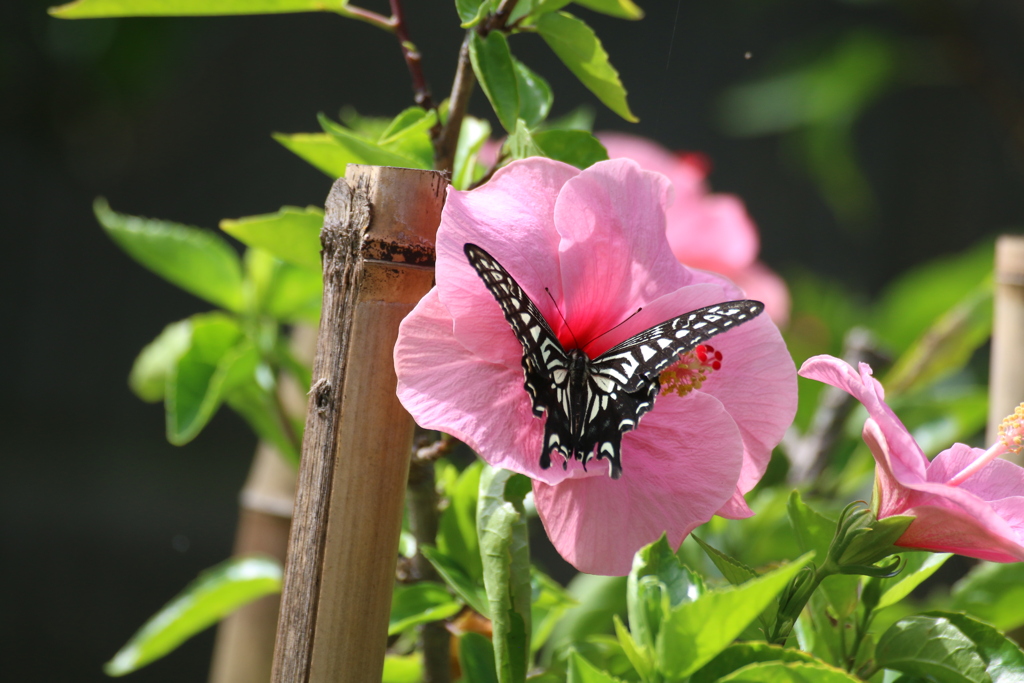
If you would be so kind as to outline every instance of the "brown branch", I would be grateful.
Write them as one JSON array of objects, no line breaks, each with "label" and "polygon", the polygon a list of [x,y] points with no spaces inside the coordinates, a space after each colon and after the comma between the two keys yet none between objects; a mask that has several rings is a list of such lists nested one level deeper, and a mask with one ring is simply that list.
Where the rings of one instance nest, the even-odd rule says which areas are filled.
[{"label": "brown branch", "polygon": [[428,110],[435,109],[431,94],[423,72],[421,55],[415,45],[410,39],[401,0],[390,0],[392,15],[391,20],[394,26],[394,31],[398,40],[412,80],[414,93],[414,100],[416,104]]}]

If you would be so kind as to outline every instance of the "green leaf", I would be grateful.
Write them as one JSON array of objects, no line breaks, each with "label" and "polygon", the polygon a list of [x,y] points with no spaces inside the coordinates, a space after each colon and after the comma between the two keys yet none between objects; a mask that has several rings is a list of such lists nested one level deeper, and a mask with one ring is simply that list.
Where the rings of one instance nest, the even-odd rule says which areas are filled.
[{"label": "green leaf", "polygon": [[533,140],[547,157],[584,169],[597,162],[608,159],[608,153],[604,146],[589,132],[577,130],[548,130],[533,133]]},{"label": "green leaf", "polygon": [[422,679],[422,656],[419,652],[408,655],[385,655],[381,683],[419,683]]},{"label": "green leaf", "polygon": [[297,468],[300,458],[299,448],[301,444],[303,424],[283,424],[277,408],[277,397],[254,381],[244,383],[231,389],[225,396],[225,402],[236,412],[244,418],[259,438],[273,445],[284,458],[288,462]]},{"label": "green leaf", "polygon": [[637,642],[623,624],[621,618],[616,614],[613,619],[616,636],[623,652],[644,683],[657,680],[655,673],[654,648]]},{"label": "green leaf", "polygon": [[581,20],[565,12],[543,14],[537,22],[537,29],[544,40],[571,72],[607,106],[627,121],[639,121],[630,110],[626,100],[626,92],[622,85],[617,71],[611,66],[607,54],[593,30]]},{"label": "green leaf", "polygon": [[484,39],[475,30],[471,35],[469,52],[472,66],[483,90],[503,127],[510,133],[515,131],[516,121],[519,116],[520,102],[517,84],[517,72],[504,34],[499,31],[490,31]]},{"label": "green leaf", "polygon": [[191,320],[187,319],[167,325],[161,333],[140,352],[134,363],[129,376],[129,385],[135,394],[145,401],[152,402],[160,401],[164,398],[167,382],[180,358],[187,350],[191,344],[192,326]]},{"label": "green leaf", "polygon": [[711,546],[692,533],[690,537],[701,547],[730,584],[739,585],[747,581],[758,577],[757,572],[740,561]]},{"label": "green leaf", "polygon": [[[813,509],[803,501],[798,491],[793,490],[787,505],[787,511],[800,547],[801,552],[814,551],[816,560],[820,563],[825,562],[831,544],[836,532],[836,523]],[[856,609],[859,578],[855,576],[836,576],[826,577],[820,588],[826,596],[827,601],[833,612],[832,616],[841,620],[848,616]]]},{"label": "green leaf", "polygon": [[770,662],[811,662],[822,663],[811,655],[801,651],[761,642],[749,642],[730,645],[706,665],[693,674],[689,683],[714,683],[729,674],[750,664]]},{"label": "green leaf", "polygon": [[978,653],[985,662],[987,672],[993,683],[1018,683],[1024,679],[1024,655],[1019,646],[991,626],[966,615],[957,613],[933,612],[928,615],[947,619],[974,643]]},{"label": "green leaf", "polygon": [[415,625],[442,620],[454,615],[461,610],[462,604],[454,599],[443,585],[431,582],[424,581],[413,584],[397,587],[393,594],[388,627],[388,636],[395,635]]},{"label": "green leaf", "polygon": [[493,9],[493,2],[490,0],[455,0],[456,8],[461,21],[461,28],[471,28],[480,22]]},{"label": "green leaf", "polygon": [[876,609],[880,609],[893,605],[902,600],[943,565],[953,554],[947,553],[908,552],[902,554],[907,563],[898,576],[888,579],[871,579],[871,581],[881,581],[882,594]]},{"label": "green leaf", "polygon": [[286,323],[305,322],[315,326],[319,323],[323,295],[322,278],[319,271],[315,272],[286,263],[277,261],[274,265],[271,276],[261,300],[261,311],[278,321]]},{"label": "green leaf", "polygon": [[401,155],[387,149],[381,145],[362,136],[341,125],[334,122],[322,114],[318,114],[318,119],[324,131],[333,137],[337,143],[347,149],[364,164],[373,165],[409,168],[426,168],[418,161],[408,156]]},{"label": "green leaf", "polygon": [[475,683],[499,683],[496,671],[494,653],[491,642],[483,635],[472,632],[468,632],[459,637],[459,662],[463,672],[463,681]]},{"label": "green leaf", "polygon": [[501,683],[521,683],[525,680],[530,632],[530,606],[532,594],[526,521],[522,501],[530,486],[528,478],[503,470],[487,467],[481,473],[477,515],[477,525],[483,569],[484,584],[487,595],[493,630],[492,640],[498,677]]},{"label": "green leaf", "polygon": [[707,591],[701,578],[682,565],[669,545],[664,533],[659,540],[640,549],[635,555],[627,583],[627,606],[632,635],[641,645],[653,647],[661,624],[670,609],[684,602],[691,602]]},{"label": "green leaf", "polygon": [[93,205],[95,215],[110,237],[133,258],[150,270],[183,289],[218,306],[237,312],[241,310],[243,303],[242,272],[240,259],[234,249],[224,240],[212,232],[171,222],[129,216],[112,211],[104,198],[98,198]]},{"label": "green leaf", "polygon": [[534,72],[518,60],[512,57],[519,100],[519,117],[523,119],[531,129],[544,121],[550,111],[553,101],[553,93],[547,81]]},{"label": "green leaf", "polygon": [[979,654],[972,640],[945,616],[933,615],[915,615],[902,620],[893,625],[879,639],[876,650],[876,663],[881,668],[892,669],[909,675],[943,681],[943,683],[987,683],[991,680],[986,671],[986,663]]},{"label": "green leaf", "polygon": [[559,584],[542,572],[534,567],[531,573],[532,600],[531,607],[531,622],[532,630],[530,646],[530,653],[536,652],[543,646],[550,636],[555,626],[567,610],[578,604]]},{"label": "green leaf", "polygon": [[195,437],[217,410],[226,392],[252,376],[258,361],[258,355],[252,344],[243,338],[238,322],[229,316],[218,313],[191,316],[192,331],[190,347],[179,359],[169,378],[166,392],[167,438],[172,444],[181,445]]},{"label": "green leaf", "polygon": [[555,627],[551,637],[552,649],[557,650],[573,643],[579,643],[591,635],[607,633],[612,629],[614,615],[626,615],[626,577],[613,577],[592,575],[580,573],[571,580],[566,589],[568,594],[577,601],[578,605],[568,610]]},{"label": "green leaf", "polygon": [[630,0],[573,0],[576,4],[600,13],[623,19],[636,20],[643,18],[644,14],[640,8]]},{"label": "green leaf", "polygon": [[171,652],[187,639],[202,631],[237,609],[266,595],[281,592],[282,571],[277,561],[267,557],[247,556],[228,560],[204,572],[143,625],[103,668],[109,676],[121,676],[136,670]]},{"label": "green leaf", "polygon": [[363,160],[346,147],[342,145],[332,136],[326,133],[302,133],[290,134],[274,133],[273,138],[289,150],[333,179],[343,177],[346,172],[347,165],[351,163],[364,163]]},{"label": "green leaf", "polygon": [[[487,121],[466,115],[461,128],[454,158],[452,184],[457,189],[464,190],[469,188],[478,178],[476,156],[490,137],[491,127]],[[479,175],[483,174],[482,169]]]},{"label": "green leaf", "polygon": [[1024,563],[1003,563],[981,562],[952,586],[952,609],[966,611],[992,624],[1000,630],[1012,630],[1024,625],[1024,611],[1020,607],[1024,602]]},{"label": "green leaf", "polygon": [[316,207],[301,208],[287,206],[274,213],[220,221],[220,228],[248,246],[262,248],[284,261],[320,273],[321,269],[320,248],[320,233],[323,223],[323,211]]},{"label": "green leaf", "polygon": [[600,670],[588,661],[577,652],[574,651],[569,654],[569,663],[567,683],[622,683],[621,679],[616,678],[607,673]]},{"label": "green leaf", "polygon": [[839,669],[820,662],[767,662],[748,665],[721,679],[721,683],[862,683],[860,679]]},{"label": "green leaf", "polygon": [[476,513],[480,479],[484,462],[477,460],[461,473],[453,486],[447,491],[449,504],[440,517],[437,538],[437,548],[459,565],[469,580],[478,583],[482,581],[483,573],[476,524]]},{"label": "green leaf", "polygon": [[424,545],[418,548],[438,572],[447,585],[463,600],[481,615],[490,618],[490,611],[487,596],[482,586],[470,579],[462,568],[455,560],[434,547]]},{"label": "green leaf", "polygon": [[433,164],[434,150],[430,135],[430,131],[437,122],[437,113],[432,110],[428,111],[419,106],[408,108],[391,120],[377,141],[380,146],[392,152],[414,160],[417,164],[416,168],[431,168]]},{"label": "green leaf", "polygon": [[526,127],[525,122],[520,119],[517,122],[515,130],[506,140],[503,147],[507,150],[510,160],[523,159],[535,156],[543,156],[543,151],[536,145],[528,128]]},{"label": "green leaf", "polygon": [[200,16],[265,14],[322,11],[334,10],[343,13],[348,0],[79,0],[68,4],[48,9],[53,17],[68,19],[111,17],[154,16]]},{"label": "green leaf", "polygon": [[744,629],[753,620],[772,603],[793,577],[809,562],[811,555],[807,554],[793,562],[740,585],[709,591],[693,602],[684,603],[673,609],[660,630],[656,650],[658,669],[667,676],[680,678],[690,675],[708,662],[729,645]]}]

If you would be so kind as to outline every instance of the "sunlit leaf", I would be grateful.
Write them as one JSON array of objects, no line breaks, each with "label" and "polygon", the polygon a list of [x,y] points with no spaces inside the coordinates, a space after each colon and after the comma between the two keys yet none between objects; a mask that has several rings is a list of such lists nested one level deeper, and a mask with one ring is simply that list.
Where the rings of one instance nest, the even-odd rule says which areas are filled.
[{"label": "sunlit leaf", "polygon": [[1024,653],[1017,644],[999,632],[991,626],[964,614],[934,612],[930,616],[940,616],[948,620],[974,643],[975,648],[985,663],[986,670],[993,683],[1018,683],[1024,679]]},{"label": "sunlit leaf", "polygon": [[337,143],[349,150],[352,154],[360,159],[362,163],[372,165],[411,168],[426,168],[414,158],[396,153],[387,149],[376,142],[368,139],[331,120],[322,114],[319,114],[318,119],[324,131],[333,137]]},{"label": "sunlit leaf", "polygon": [[[466,115],[463,121],[456,149],[453,168],[452,185],[457,189],[464,190],[469,188],[477,179],[477,167],[476,156],[490,137],[491,127],[487,121]],[[481,176],[484,171],[480,171]]]},{"label": "sunlit leaf", "polygon": [[535,156],[543,156],[543,151],[534,141],[531,134],[524,121],[520,120],[517,121],[515,130],[506,140],[504,147],[508,153],[510,160],[523,159]]},{"label": "sunlit leaf", "polygon": [[273,138],[278,142],[298,156],[333,179],[345,176],[347,164],[352,163],[364,163],[363,160],[346,147],[338,143],[334,137],[326,133],[304,133],[288,134],[274,133]]},{"label": "sunlit leaf", "polygon": [[644,12],[631,0],[573,0],[576,4],[594,11],[602,13],[619,18],[633,20],[638,20],[644,17]]},{"label": "sunlit leaf", "polygon": [[475,31],[471,33],[470,46],[470,57],[473,70],[503,127],[510,133],[514,131],[520,108],[520,102],[517,83],[517,72],[504,34],[499,31],[490,31],[484,39]]},{"label": "sunlit leaf", "polygon": [[481,634],[469,632],[459,637],[459,662],[464,674],[463,680],[484,683],[498,683],[498,677],[496,671],[494,653],[490,640]]},{"label": "sunlit leaf", "polygon": [[437,548],[460,566],[471,581],[480,582],[483,575],[476,524],[478,493],[483,462],[477,460],[462,472],[454,484],[447,490],[448,506],[441,515],[437,537]]},{"label": "sunlit leaf", "polygon": [[944,615],[915,615],[897,622],[880,637],[876,649],[876,661],[880,668],[892,669],[909,675],[951,683],[987,683],[991,680],[986,670],[986,662],[979,654],[973,641]]},{"label": "sunlit leaf", "polygon": [[243,303],[241,262],[235,250],[224,240],[212,232],[171,222],[130,216],[112,211],[104,199],[100,198],[93,203],[95,215],[110,237],[133,258],[155,273],[186,291],[217,305],[233,311],[240,311]]},{"label": "sunlit leaf", "polygon": [[455,0],[456,8],[461,21],[462,28],[470,28],[478,23],[493,9],[494,5],[493,0]]},{"label": "sunlit leaf", "polygon": [[617,71],[611,66],[607,54],[593,30],[581,20],[565,12],[555,12],[542,15],[537,22],[537,29],[541,36],[558,57],[576,76],[591,91],[608,107],[627,121],[639,121],[630,110],[626,100],[626,92],[622,85]]},{"label": "sunlit leaf", "polygon": [[880,609],[893,605],[902,600],[907,596],[918,586],[938,570],[953,554],[947,553],[907,552],[902,555],[908,563],[897,576],[889,579],[871,579],[871,581],[881,581],[882,594],[876,609]]},{"label": "sunlit leaf", "polygon": [[454,599],[441,584],[424,581],[409,585],[397,587],[393,593],[388,626],[388,635],[395,635],[413,626],[434,621],[439,621],[454,615],[462,608],[462,604]]},{"label": "sunlit leaf", "polygon": [[577,652],[570,653],[567,683],[622,683],[621,679],[616,678],[609,674],[599,669],[588,661]]},{"label": "sunlit leaf", "polygon": [[422,655],[417,652],[409,655],[385,655],[381,683],[420,683],[423,677],[422,668]]},{"label": "sunlit leaf", "polygon": [[515,75],[519,100],[519,117],[523,119],[531,129],[543,121],[550,111],[553,101],[553,93],[547,81],[534,72],[521,62],[513,57],[512,60],[515,71]]},{"label": "sunlit leaf", "polygon": [[470,578],[455,560],[436,548],[423,545],[419,549],[437,571],[446,584],[463,600],[476,611],[487,618],[491,614],[487,596],[482,585]]},{"label": "sunlit leaf", "polygon": [[191,342],[192,324],[190,319],[170,323],[161,333],[140,352],[133,365],[129,377],[129,386],[143,401],[154,402],[164,399],[167,381],[182,354],[187,350]]},{"label": "sunlit leaf", "polygon": [[532,133],[533,140],[547,157],[570,164],[579,168],[584,169],[595,163],[608,159],[608,153],[604,146],[589,132],[578,130],[547,130]]},{"label": "sunlit leaf", "polygon": [[257,599],[281,591],[282,571],[278,561],[265,557],[250,556],[230,559],[204,572],[177,596],[146,622],[103,668],[109,676],[121,676],[136,670],[171,652],[187,639],[207,628],[237,609]]},{"label": "sunlit leaf", "polygon": [[861,679],[842,670],[820,662],[765,662],[748,665],[720,679],[721,683],[861,683]]},{"label": "sunlit leaf", "polygon": [[532,598],[531,605],[531,620],[532,630],[530,648],[531,653],[540,649],[547,641],[556,625],[567,610],[579,603],[571,597],[562,586],[542,572],[534,567],[531,573]]},{"label": "sunlit leaf", "polygon": [[798,650],[760,642],[750,642],[732,644],[690,677],[690,683],[715,683],[736,670],[751,664],[769,662],[821,662],[809,654]]},{"label": "sunlit leaf", "polygon": [[321,246],[319,237],[323,222],[323,211],[316,207],[301,208],[286,206],[276,213],[222,220],[219,227],[248,246],[262,248],[284,261],[309,269],[317,273],[321,271],[320,251]]},{"label": "sunlit leaf", "polygon": [[287,13],[331,10],[343,12],[348,0],[78,0],[65,5],[50,8],[49,13],[53,16],[67,19],[109,17],[154,16],[194,16]]}]

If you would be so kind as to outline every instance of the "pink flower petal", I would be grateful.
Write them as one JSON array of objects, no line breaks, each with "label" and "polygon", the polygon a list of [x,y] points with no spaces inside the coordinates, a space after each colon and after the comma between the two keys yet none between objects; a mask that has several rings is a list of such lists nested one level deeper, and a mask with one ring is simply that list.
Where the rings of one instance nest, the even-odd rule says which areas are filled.
[{"label": "pink flower petal", "polygon": [[[738,429],[719,401],[696,392],[683,399],[672,396],[663,397],[637,430],[625,434],[623,448],[623,474],[618,481],[603,476],[567,480],[554,487],[535,480],[534,491],[538,512],[555,547],[568,561],[582,571],[594,574],[621,575],[628,573],[634,552],[667,531],[670,544],[676,548],[690,531],[707,520],[729,500],[741,466],[742,452]],[[643,457],[628,457],[632,453],[643,453]]]},{"label": "pink flower petal", "polygon": [[[465,442],[476,451],[485,454],[492,465],[515,471],[554,485],[569,475],[558,468],[540,469],[539,462],[544,426],[543,421],[533,416],[529,396],[523,387],[522,369],[484,362],[457,342],[452,331],[452,317],[440,301],[436,288],[431,290],[402,323],[394,354],[400,401],[423,428],[442,430]],[[510,334],[507,324],[501,335]]]}]

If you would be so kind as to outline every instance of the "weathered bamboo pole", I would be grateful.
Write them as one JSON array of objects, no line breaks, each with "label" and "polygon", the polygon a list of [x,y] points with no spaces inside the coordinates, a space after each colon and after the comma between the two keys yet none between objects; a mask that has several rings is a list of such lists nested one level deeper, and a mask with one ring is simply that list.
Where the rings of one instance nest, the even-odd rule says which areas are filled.
[{"label": "weathered bamboo pole", "polygon": [[335,183],[328,198],[321,237],[324,280],[324,297],[285,574],[272,677],[275,683],[353,683],[380,680],[414,423],[397,400],[392,354],[399,323],[433,284],[433,244],[448,181],[440,172],[350,165],[346,177]]},{"label": "weathered bamboo pole", "polygon": [[[989,406],[987,443],[994,443],[998,438],[998,429],[1000,422],[1024,401],[1024,236],[1004,235],[997,240],[995,252],[995,275],[994,314],[990,364]],[[1018,454],[1006,457],[1024,466],[1024,459]]]}]

